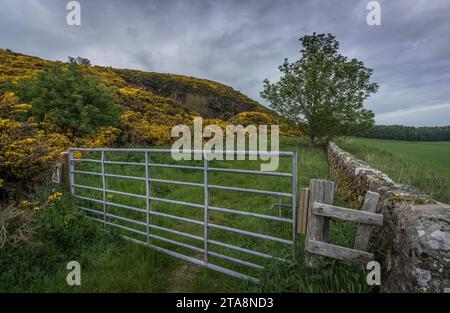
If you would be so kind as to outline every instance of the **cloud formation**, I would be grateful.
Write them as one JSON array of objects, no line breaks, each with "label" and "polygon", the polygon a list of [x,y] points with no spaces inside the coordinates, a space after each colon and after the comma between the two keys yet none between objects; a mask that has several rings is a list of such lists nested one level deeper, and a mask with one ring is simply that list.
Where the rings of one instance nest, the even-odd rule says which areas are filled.
[{"label": "cloud formation", "polygon": [[449,23],[450,2],[446,0],[398,0],[394,1],[380,0],[382,26],[369,26],[366,22],[368,0],[335,1],[331,0],[290,0],[269,1],[263,0],[233,1],[197,0],[159,1],[81,0],[81,26],[67,26],[66,21],[66,0],[2,0],[0,14],[0,47],[53,60],[65,60],[69,55],[87,57],[93,64],[150,71],[175,73],[212,79],[232,86],[258,101],[264,103],[259,94],[264,79],[275,80],[279,77],[278,67],[286,56],[293,61],[300,53],[299,37],[314,32],[334,33],[341,44],[341,53],[360,59],[369,67],[374,69],[374,80],[380,84],[380,91],[365,103],[376,113],[378,123],[416,125],[450,125],[450,107],[441,105],[450,102],[450,58]]}]

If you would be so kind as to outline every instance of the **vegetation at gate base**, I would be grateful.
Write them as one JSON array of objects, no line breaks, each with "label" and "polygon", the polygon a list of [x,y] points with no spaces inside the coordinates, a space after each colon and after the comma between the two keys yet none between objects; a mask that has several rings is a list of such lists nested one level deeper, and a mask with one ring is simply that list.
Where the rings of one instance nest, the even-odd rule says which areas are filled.
[{"label": "vegetation at gate base", "polygon": [[387,174],[396,182],[414,187],[424,192],[432,198],[445,203],[450,203],[450,142],[413,142],[358,138],[347,138],[338,143],[341,148],[349,152],[370,165],[382,171]]},{"label": "vegetation at gate base", "polygon": [[394,140],[417,141],[450,141],[450,126],[434,127],[414,127],[398,125],[374,125],[373,127],[360,133],[354,135],[360,137]]},{"label": "vegetation at gate base", "polygon": [[271,84],[266,78],[264,82],[264,89],[261,93],[262,97],[267,100],[276,112],[296,123],[303,133],[309,136],[312,143],[317,138],[328,140],[338,136],[355,134],[371,127],[374,123],[374,112],[363,108],[363,101],[378,90],[378,85],[370,81],[373,70],[366,68],[363,62],[354,59],[350,60],[338,53],[339,43],[332,34],[314,34],[300,38],[302,47],[300,59],[290,64],[287,58],[279,68],[282,75],[279,81]]},{"label": "vegetation at gate base", "polygon": [[0,234],[0,292],[31,292],[35,283],[44,280],[63,268],[69,260],[78,260],[83,266],[93,257],[96,250],[101,249],[114,249],[119,239],[112,233],[106,232],[86,217],[84,213],[73,207],[67,193],[50,193],[45,189],[39,191],[35,198],[22,202],[16,206],[12,204],[5,208],[0,208],[0,227],[6,231]]}]

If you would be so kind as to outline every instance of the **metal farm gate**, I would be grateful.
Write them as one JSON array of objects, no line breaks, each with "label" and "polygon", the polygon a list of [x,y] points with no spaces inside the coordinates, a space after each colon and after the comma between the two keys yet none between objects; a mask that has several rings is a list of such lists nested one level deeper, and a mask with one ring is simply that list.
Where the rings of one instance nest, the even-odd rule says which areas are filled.
[{"label": "metal farm gate", "polygon": [[[114,227],[129,234],[122,237],[183,260],[188,261],[231,276],[256,282],[258,279],[246,274],[212,263],[209,257],[214,257],[235,263],[239,266],[262,270],[263,266],[240,258],[212,251],[211,246],[229,249],[237,253],[265,259],[275,259],[289,263],[289,254],[281,257],[229,243],[211,239],[209,235],[212,229],[233,233],[242,236],[290,247],[288,253],[295,259],[296,237],[297,165],[297,152],[217,151],[213,152],[183,151],[183,153],[203,153],[203,166],[156,163],[151,156],[171,154],[171,149],[110,149],[70,148],[69,153],[69,172],[70,192],[76,200],[78,208],[86,211],[90,218],[107,226]],[[232,191],[288,199],[289,203],[278,203],[279,207],[289,207],[286,217],[258,213],[230,208],[211,206],[211,190]],[[291,159],[291,172],[269,172],[219,167],[211,167],[207,155],[211,153],[220,153],[244,156],[277,156]],[[292,188],[286,192],[217,185],[210,183],[210,174],[214,172],[257,175],[266,177],[271,176],[287,177]],[[288,225],[289,239],[217,224],[210,221],[210,212],[219,212],[226,214],[245,216]],[[194,187],[203,189],[203,203],[195,203],[153,196],[151,187],[155,183]],[[198,183],[153,177],[152,170],[158,168],[186,171],[203,171],[203,183]],[[194,219],[161,212],[154,209],[155,202],[189,207],[201,210],[202,220]],[[193,224],[201,228],[202,236],[152,223],[153,218],[169,219],[181,225]],[[112,189],[108,181],[113,179],[138,182],[146,189],[142,194]],[[196,246],[154,234],[155,230],[167,234],[175,235],[199,242],[202,247]],[[111,173],[107,170],[111,166],[130,167],[137,168],[136,175]],[[142,220],[128,216],[112,213],[112,208],[123,209],[143,216]],[[166,245],[181,247],[197,253],[198,258],[175,251]],[[127,204],[115,202],[115,197],[125,197],[131,199]],[[121,160],[111,156],[125,153],[127,160]],[[142,201],[142,207],[131,205],[134,199]],[[97,185],[88,182],[92,176],[99,180]],[[145,240],[133,238],[139,235]],[[163,242],[166,246],[154,242]],[[138,157],[142,159],[135,162]]]}]

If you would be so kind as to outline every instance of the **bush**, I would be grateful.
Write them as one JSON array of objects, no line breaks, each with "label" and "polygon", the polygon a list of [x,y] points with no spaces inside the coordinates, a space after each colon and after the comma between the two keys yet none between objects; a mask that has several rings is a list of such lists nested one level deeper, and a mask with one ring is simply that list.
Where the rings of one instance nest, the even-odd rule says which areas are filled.
[{"label": "bush", "polygon": [[137,144],[142,144],[163,145],[171,143],[171,127],[166,125],[160,124],[156,124],[148,122],[142,114],[138,112],[126,111],[121,118],[124,131],[123,132],[122,141],[126,143]]},{"label": "bush", "polygon": [[95,148],[110,147],[116,145],[118,141],[120,133],[120,130],[111,126],[107,126],[109,127],[104,127],[100,128],[97,132],[83,138],[79,138],[75,140],[75,145],[77,146],[89,148]]},{"label": "bush", "polygon": [[49,170],[53,165],[60,152],[67,148],[70,144],[68,138],[63,135],[55,133],[46,134],[44,131],[38,129],[38,125],[31,121],[21,122],[6,118],[0,117],[0,176],[3,182],[1,188],[23,192],[30,192],[37,183],[41,183],[48,174]]},{"label": "bush", "polygon": [[66,65],[58,64],[46,71],[40,72],[35,79],[21,79],[15,88],[15,92],[20,100],[31,103],[30,113],[37,121],[41,122],[47,120],[56,126],[58,132],[66,134],[70,137],[87,135],[94,132],[103,126],[112,126],[117,123],[120,115],[119,107],[113,103],[114,97],[110,89],[102,86],[96,77],[85,74],[78,63],[72,59]]}]

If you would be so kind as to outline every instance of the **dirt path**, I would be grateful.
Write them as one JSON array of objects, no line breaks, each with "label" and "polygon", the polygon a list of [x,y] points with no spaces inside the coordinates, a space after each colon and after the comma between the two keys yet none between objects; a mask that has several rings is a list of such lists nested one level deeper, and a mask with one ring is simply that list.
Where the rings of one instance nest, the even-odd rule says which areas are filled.
[{"label": "dirt path", "polygon": [[200,268],[200,266],[188,262],[184,262],[173,271],[171,276],[169,279],[169,286],[166,291],[172,293],[187,292],[192,292],[192,288],[193,280],[195,276]]}]

